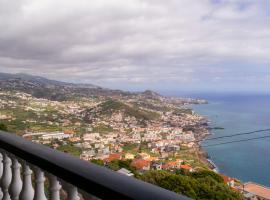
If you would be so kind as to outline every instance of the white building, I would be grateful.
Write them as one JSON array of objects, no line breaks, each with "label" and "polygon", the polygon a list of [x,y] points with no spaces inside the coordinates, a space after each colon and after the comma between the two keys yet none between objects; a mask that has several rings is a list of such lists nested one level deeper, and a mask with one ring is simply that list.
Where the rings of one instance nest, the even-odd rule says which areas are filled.
[{"label": "white building", "polygon": [[66,134],[62,132],[55,132],[57,133],[52,133],[44,134],[40,137],[44,140],[49,140],[56,139],[61,140],[67,138],[69,138],[73,136],[73,134]]}]

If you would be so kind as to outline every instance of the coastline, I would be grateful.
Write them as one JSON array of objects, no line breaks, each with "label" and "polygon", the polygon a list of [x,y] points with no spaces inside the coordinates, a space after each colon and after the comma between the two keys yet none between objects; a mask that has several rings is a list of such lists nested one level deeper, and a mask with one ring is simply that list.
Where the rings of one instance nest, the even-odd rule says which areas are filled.
[{"label": "coastline", "polygon": [[[197,135],[197,139],[198,143],[197,143],[199,150],[198,150],[201,156],[202,161],[206,163],[208,165],[209,169],[217,173],[219,173],[219,169],[212,159],[211,158],[208,153],[207,150],[202,147],[201,142],[203,142],[205,139],[213,134],[211,131],[212,130],[217,128],[215,127],[210,127],[211,121],[208,117],[204,116],[203,116],[207,122],[203,124],[207,124],[206,127],[208,130],[207,134],[205,134]],[[192,110],[194,111],[194,109],[192,106]],[[199,114],[198,114],[198,115],[202,116]],[[222,129],[219,127],[218,127],[218,128]]]},{"label": "coastline", "polygon": [[[221,135],[224,136],[234,133],[238,133],[269,128],[269,124],[270,114],[269,109],[265,109],[270,106],[269,95],[264,95],[260,96],[252,94],[247,96],[226,94],[215,94],[204,97],[209,99],[208,105],[189,105],[199,116],[203,116],[210,120],[209,127],[224,128],[224,130],[212,129],[208,130],[211,135],[197,143],[201,148],[201,151],[208,152],[209,156],[208,158],[206,153],[204,154],[205,160],[209,165],[209,169],[214,169],[213,163],[218,167],[218,172],[228,176],[233,177],[244,182],[252,181],[263,185],[270,186],[270,176],[266,176],[269,174],[270,159],[266,159],[264,155],[269,154],[270,151],[269,146],[269,140],[259,140],[247,142],[242,142],[236,145],[222,145],[217,148],[209,148],[204,146],[213,142],[206,140],[209,138]],[[263,133],[257,134],[261,136],[269,135],[270,131]],[[254,103],[261,106],[254,107]],[[202,133],[197,134],[202,136]]]},{"label": "coastline", "polygon": [[198,150],[201,156],[201,160],[205,163],[206,163],[210,170],[215,171],[213,172],[219,173],[219,168],[217,166],[208,154],[206,150],[202,148],[203,147],[199,144],[201,143],[198,143],[199,149],[200,150]]},{"label": "coastline", "polygon": [[207,160],[212,167],[212,170],[217,173],[219,173],[219,170],[215,163],[210,159],[207,159]]}]

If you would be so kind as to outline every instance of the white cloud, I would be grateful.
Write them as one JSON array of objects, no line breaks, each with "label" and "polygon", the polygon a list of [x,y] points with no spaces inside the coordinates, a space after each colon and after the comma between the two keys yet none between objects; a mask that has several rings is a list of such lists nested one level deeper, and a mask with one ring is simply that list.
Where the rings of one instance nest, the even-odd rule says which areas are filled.
[{"label": "white cloud", "polygon": [[[98,0],[94,1],[82,0],[38,0],[0,0],[0,32],[0,70],[7,72],[24,72],[42,75],[63,80],[67,80],[97,83],[102,85],[116,87],[138,85],[142,87],[161,87],[165,82],[168,86],[190,83],[191,87],[196,87],[196,83],[206,87],[213,81],[217,83],[223,81],[222,86],[227,81],[229,76],[236,76],[235,82],[243,76],[238,70],[243,71],[247,74],[261,72],[269,74],[269,69],[265,66],[270,63],[269,55],[270,51],[270,2],[266,0],[183,0]],[[253,66],[246,69],[246,63]],[[260,73],[255,76],[260,80]]]}]

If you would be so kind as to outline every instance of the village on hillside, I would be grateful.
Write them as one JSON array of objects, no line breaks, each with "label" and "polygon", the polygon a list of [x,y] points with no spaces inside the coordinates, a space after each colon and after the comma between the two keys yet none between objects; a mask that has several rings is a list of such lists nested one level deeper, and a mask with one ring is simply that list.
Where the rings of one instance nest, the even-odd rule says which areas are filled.
[{"label": "village on hillside", "polygon": [[[185,173],[194,172],[207,169],[214,170],[214,166],[209,163],[206,154],[200,147],[200,142],[209,135],[208,120],[204,117],[198,115],[188,106],[195,101],[185,101],[174,103],[161,99],[143,99],[139,96],[131,98],[112,98],[108,99],[103,97],[97,98],[86,98],[69,101],[56,101],[40,98],[36,98],[29,94],[21,92],[7,91],[0,91],[0,121],[6,123],[9,129],[28,140],[48,146],[70,154],[86,161],[92,162],[112,169],[128,176],[134,176],[135,173],[143,173],[150,170],[164,170],[174,172]],[[228,186],[245,194],[250,195],[248,188],[261,188],[253,183],[247,183],[247,190],[243,190],[244,186],[239,180],[222,175],[224,181]],[[201,100],[197,100],[196,103],[206,103]]]},{"label": "village on hillside", "polygon": [[[70,153],[88,161],[95,159],[109,161],[115,158],[134,160],[133,164],[138,170],[147,169],[165,169],[184,168],[189,170],[193,170],[197,168],[208,168],[207,163],[202,161],[199,150],[198,141],[205,137],[209,134],[207,127],[207,120],[182,105],[178,106],[173,105],[166,102],[150,100],[153,107],[161,108],[160,110],[140,107],[141,113],[132,113],[132,109],[128,110],[132,105],[133,102],[140,103],[140,99],[116,100],[94,99],[84,99],[80,101],[75,101],[61,102],[35,98],[28,94],[17,92],[1,92],[1,115],[0,120],[5,121],[11,129],[16,126],[15,132],[25,138],[34,142],[47,145],[64,151]],[[109,109],[100,111],[98,106],[105,103],[119,106],[114,110]],[[177,109],[177,114],[174,109]]]}]

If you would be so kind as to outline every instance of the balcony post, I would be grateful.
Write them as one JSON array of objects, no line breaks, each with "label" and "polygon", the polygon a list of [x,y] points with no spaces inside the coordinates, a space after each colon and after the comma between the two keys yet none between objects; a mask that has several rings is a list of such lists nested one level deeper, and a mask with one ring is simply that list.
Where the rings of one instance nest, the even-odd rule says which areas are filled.
[{"label": "balcony post", "polygon": [[23,185],[22,190],[20,196],[20,200],[33,200],[34,194],[34,190],[32,186],[32,182],[31,177],[32,171],[28,165],[27,165],[25,161],[23,163]]},{"label": "balcony post", "polygon": [[78,195],[78,191],[76,187],[70,184],[66,184],[66,188],[68,189],[66,189],[68,196],[67,200],[80,200],[80,197]]},{"label": "balcony post", "polygon": [[0,154],[0,180],[1,180],[3,172],[3,156],[1,152]]},{"label": "balcony post", "polygon": [[11,156],[12,160],[12,179],[11,184],[9,190],[12,200],[19,200],[19,196],[22,189],[22,183],[20,171],[21,165],[18,161],[15,156]]},{"label": "balcony post", "polygon": [[[1,180],[3,172],[3,156],[1,152],[0,155],[0,182],[1,184]],[[4,198],[3,197],[3,193],[1,187],[0,188],[0,199]]]},{"label": "balcony post", "polygon": [[35,181],[36,179],[35,189],[34,200],[47,200],[47,199],[44,192],[44,184],[45,180],[44,173],[40,168],[35,167]]},{"label": "balcony post", "polygon": [[11,200],[10,197],[9,192],[9,188],[11,181],[12,177],[11,166],[11,160],[8,156],[7,153],[4,153],[3,168],[3,175],[1,181],[1,186],[3,194],[3,200]]},{"label": "balcony post", "polygon": [[49,174],[48,177],[49,177],[50,185],[51,200],[60,200],[60,193],[61,185],[60,185],[58,180],[57,179],[54,175]]},{"label": "balcony post", "polygon": [[101,199],[91,194],[81,190],[79,190],[79,194],[82,195],[83,199],[86,200],[101,200]]}]

